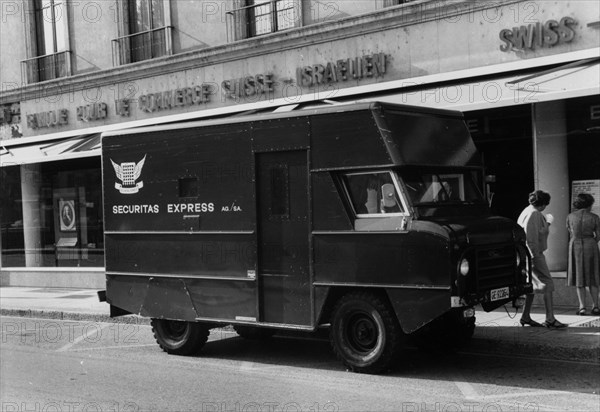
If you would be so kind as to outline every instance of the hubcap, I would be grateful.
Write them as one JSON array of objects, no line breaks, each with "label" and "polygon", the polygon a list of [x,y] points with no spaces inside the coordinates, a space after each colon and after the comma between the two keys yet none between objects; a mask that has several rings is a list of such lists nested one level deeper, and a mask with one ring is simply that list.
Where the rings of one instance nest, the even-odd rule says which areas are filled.
[{"label": "hubcap", "polygon": [[378,332],[378,328],[375,322],[370,316],[360,313],[362,314],[355,314],[348,319],[348,323],[346,333],[347,340],[352,347],[357,351],[363,353],[367,353],[373,349],[377,344]]},{"label": "hubcap", "polygon": [[167,321],[165,329],[168,335],[171,339],[178,339],[185,335],[187,328],[187,323],[182,321]]}]

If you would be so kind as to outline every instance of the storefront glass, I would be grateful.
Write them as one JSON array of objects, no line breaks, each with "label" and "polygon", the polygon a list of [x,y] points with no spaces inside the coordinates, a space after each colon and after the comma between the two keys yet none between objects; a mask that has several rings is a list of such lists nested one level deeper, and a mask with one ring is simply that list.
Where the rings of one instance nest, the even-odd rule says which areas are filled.
[{"label": "storefront glass", "polygon": [[600,179],[600,97],[596,96],[592,96],[578,99],[571,99],[566,101],[568,137],[569,176],[571,180],[583,180]]},{"label": "storefront glass", "polygon": [[465,113],[465,118],[476,146],[482,154],[486,170],[488,202],[494,214],[510,218],[516,220],[527,201],[528,194],[535,189],[533,164],[534,160],[532,136],[532,126],[531,107],[527,105],[522,105],[495,109],[478,110]]},{"label": "storefront glass", "polygon": [[0,194],[1,213],[1,229],[2,267],[104,267],[100,158],[87,158],[66,161],[7,167],[1,168],[2,190]]},{"label": "storefront glass", "polygon": [[591,211],[600,215],[600,97],[596,96],[584,97],[586,98],[570,99],[566,101],[568,166],[569,180],[571,198],[582,192],[590,194],[596,199]]}]

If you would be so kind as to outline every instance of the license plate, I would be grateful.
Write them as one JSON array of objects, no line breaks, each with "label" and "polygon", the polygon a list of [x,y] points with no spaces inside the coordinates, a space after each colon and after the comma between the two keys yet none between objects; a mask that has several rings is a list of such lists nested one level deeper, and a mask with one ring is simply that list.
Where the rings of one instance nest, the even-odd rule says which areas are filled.
[{"label": "license plate", "polygon": [[505,287],[503,288],[495,289],[491,290],[490,295],[490,299],[491,301],[495,301],[507,298],[509,297],[509,287]]}]

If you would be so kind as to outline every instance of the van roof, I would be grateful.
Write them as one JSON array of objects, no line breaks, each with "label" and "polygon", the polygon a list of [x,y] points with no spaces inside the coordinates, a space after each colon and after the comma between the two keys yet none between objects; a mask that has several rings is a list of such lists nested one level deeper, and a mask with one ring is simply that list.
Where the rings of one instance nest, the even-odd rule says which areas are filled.
[{"label": "van roof", "polygon": [[326,101],[312,102],[295,105],[294,104],[272,108],[267,111],[247,111],[230,114],[223,117],[215,116],[204,119],[147,126],[135,128],[104,132],[101,136],[114,136],[163,131],[167,130],[192,128],[209,126],[287,118],[294,118],[308,116],[314,116],[335,113],[364,110],[378,110],[384,108],[404,112],[437,116],[452,117],[463,117],[462,113],[458,111],[407,105],[394,104],[375,101],[351,102],[338,103],[325,100]]}]

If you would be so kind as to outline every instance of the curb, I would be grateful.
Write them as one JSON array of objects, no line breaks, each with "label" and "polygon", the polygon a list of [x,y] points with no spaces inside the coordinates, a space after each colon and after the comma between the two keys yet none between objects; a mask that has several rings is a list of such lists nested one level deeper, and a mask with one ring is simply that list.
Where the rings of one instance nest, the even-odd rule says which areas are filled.
[{"label": "curb", "polygon": [[129,315],[111,318],[108,314],[90,313],[75,312],[48,310],[16,309],[12,309],[0,308],[0,316],[22,317],[31,318],[67,320],[87,322],[117,323],[145,325],[150,325],[150,319],[134,315]]},{"label": "curb", "polygon": [[600,365],[600,347],[588,348],[583,347],[575,348],[568,346],[547,345],[543,343],[535,342],[501,341],[474,337],[469,345],[463,352],[482,353],[489,353],[502,356],[508,356],[512,358],[519,357],[527,357],[567,361],[583,362]]}]

